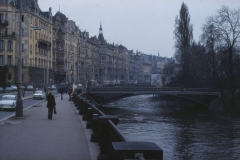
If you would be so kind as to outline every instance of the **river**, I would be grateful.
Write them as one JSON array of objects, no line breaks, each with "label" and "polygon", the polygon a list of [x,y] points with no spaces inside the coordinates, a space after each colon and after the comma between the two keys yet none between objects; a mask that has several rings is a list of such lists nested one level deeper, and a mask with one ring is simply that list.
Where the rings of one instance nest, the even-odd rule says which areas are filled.
[{"label": "river", "polygon": [[205,109],[201,109],[194,107],[187,107],[179,106],[178,102],[173,102],[165,100],[160,100],[155,98],[151,95],[140,95],[138,96],[128,97],[114,102],[108,103],[102,109],[105,114],[114,115],[119,116],[119,123],[117,126],[124,135],[129,141],[140,141],[155,142],[159,147],[163,149],[164,160],[177,160],[181,159],[186,160],[209,160],[217,159],[220,160],[233,160],[240,159],[240,118],[230,118],[214,114],[214,112]]}]

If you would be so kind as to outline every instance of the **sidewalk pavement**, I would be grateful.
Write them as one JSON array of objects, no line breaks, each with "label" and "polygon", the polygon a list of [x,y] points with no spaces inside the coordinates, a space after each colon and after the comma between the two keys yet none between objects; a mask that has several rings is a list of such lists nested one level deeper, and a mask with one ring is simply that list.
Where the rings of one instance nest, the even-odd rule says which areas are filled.
[{"label": "sidewalk pavement", "polygon": [[77,114],[77,111],[72,102],[68,100],[68,96],[66,93],[63,97],[63,100],[60,100],[60,96],[56,96],[56,102],[57,114],[53,116],[52,120],[47,119],[47,114],[46,101],[42,101],[42,102],[24,111],[23,117],[12,117],[0,123],[0,159],[9,160],[26,160],[30,159],[39,160],[50,160],[54,159],[61,160],[96,160],[99,152],[99,147],[97,143],[90,142],[91,130],[85,128],[86,122],[82,121],[82,117]]}]

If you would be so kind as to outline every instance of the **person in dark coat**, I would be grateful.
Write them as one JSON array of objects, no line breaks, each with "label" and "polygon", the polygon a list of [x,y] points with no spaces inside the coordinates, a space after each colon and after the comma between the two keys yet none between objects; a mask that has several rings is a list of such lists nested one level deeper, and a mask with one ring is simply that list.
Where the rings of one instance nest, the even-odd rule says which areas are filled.
[{"label": "person in dark coat", "polygon": [[55,112],[56,112],[55,108],[56,110],[55,106],[56,107],[55,97],[52,95],[52,91],[49,91],[49,93],[47,97],[47,101],[48,115],[48,119],[52,119],[53,113],[53,109],[54,111]]},{"label": "person in dark coat", "polygon": [[63,100],[63,96],[64,90],[63,87],[60,91],[61,95],[61,100]]},{"label": "person in dark coat", "polygon": [[22,94],[23,98],[25,96],[25,92],[23,87],[22,89]]}]

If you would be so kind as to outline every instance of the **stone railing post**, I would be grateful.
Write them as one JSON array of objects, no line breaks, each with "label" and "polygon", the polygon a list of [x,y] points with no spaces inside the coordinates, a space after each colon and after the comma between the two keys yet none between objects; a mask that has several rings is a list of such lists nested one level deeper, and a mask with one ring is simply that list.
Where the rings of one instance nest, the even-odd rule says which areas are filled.
[{"label": "stone railing post", "polygon": [[92,108],[89,107],[87,110],[87,120],[86,127],[87,129],[91,129],[92,127],[91,123],[92,121]]},{"label": "stone railing post", "polygon": [[100,152],[97,158],[97,160],[108,160],[111,142],[110,141],[110,137],[108,127],[108,120],[111,120],[115,125],[118,124],[118,118],[115,116],[111,116],[108,115],[104,116],[99,116],[98,119],[98,140],[100,148]]},{"label": "stone railing post", "polygon": [[91,142],[98,142],[98,121],[97,123],[98,118],[98,114],[93,114],[92,121],[91,125],[92,123],[92,131],[91,138]]},{"label": "stone railing post", "polygon": [[85,101],[81,98],[78,100],[80,100],[79,109],[79,115],[83,115],[83,104],[84,106],[83,101]]},{"label": "stone railing post", "polygon": [[87,115],[88,103],[87,102],[91,101],[89,100],[84,100],[83,107],[83,113],[82,120],[86,121],[87,119]]},{"label": "stone railing post", "polygon": [[159,146],[152,142],[112,142],[110,151],[109,158],[111,160],[116,160],[135,159],[146,159],[163,160],[163,151]]}]

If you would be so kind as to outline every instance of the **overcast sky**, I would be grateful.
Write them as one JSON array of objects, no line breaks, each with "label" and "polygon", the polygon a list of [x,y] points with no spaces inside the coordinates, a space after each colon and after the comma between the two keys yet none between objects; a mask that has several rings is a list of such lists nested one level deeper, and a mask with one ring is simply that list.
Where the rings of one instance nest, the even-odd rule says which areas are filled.
[{"label": "overcast sky", "polygon": [[184,0],[186,1],[178,0],[37,0],[42,11],[48,11],[49,7],[51,7],[53,16],[59,10],[71,20],[75,21],[77,26],[83,31],[88,31],[91,37],[99,34],[100,21],[103,29],[103,34],[108,43],[121,44],[128,48],[129,50],[133,49],[135,53],[137,50],[147,54],[158,55],[158,53],[162,56],[173,57],[175,49],[174,48],[174,33],[173,35],[175,18],[179,13],[183,1],[188,6],[190,17],[190,23],[193,24],[193,32],[194,40],[198,42],[200,34],[202,33],[201,28],[205,22],[207,17],[216,14],[216,11],[221,8],[222,5],[227,5],[232,9],[236,9],[240,8],[240,0]]}]

